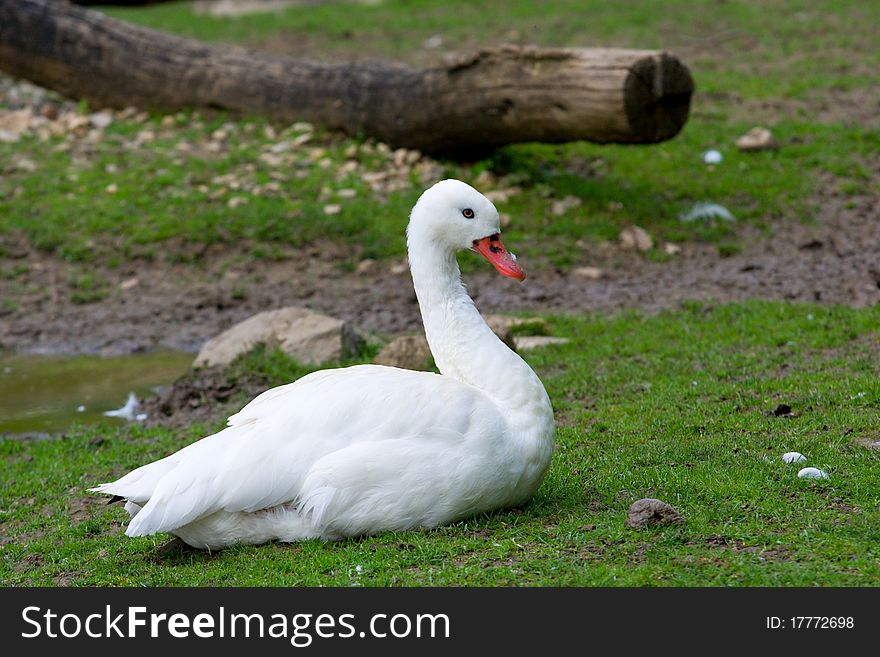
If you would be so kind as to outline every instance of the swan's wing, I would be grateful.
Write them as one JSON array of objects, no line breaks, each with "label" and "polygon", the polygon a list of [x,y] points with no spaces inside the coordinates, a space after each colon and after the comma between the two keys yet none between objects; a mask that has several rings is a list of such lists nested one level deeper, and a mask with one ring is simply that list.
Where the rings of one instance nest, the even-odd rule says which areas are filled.
[{"label": "swan's wing", "polygon": [[376,443],[358,443],[332,453],[318,460],[309,472],[302,488],[300,511],[322,535],[341,537],[437,525],[459,517],[493,507],[498,500],[485,499],[483,483],[505,474],[491,471],[492,463],[502,463],[500,459],[484,458],[481,449],[493,449],[492,445],[473,446],[462,433],[442,428],[425,430],[416,440],[408,437],[380,441]]},{"label": "swan's wing", "polygon": [[[443,430],[467,436],[475,423],[498,422],[500,415],[494,404],[476,389],[438,375],[376,366],[360,366],[316,373],[287,386],[263,394],[230,419],[231,426],[155,464],[141,476],[141,481],[152,484],[151,490],[140,490],[138,498],[148,500],[129,526],[127,534],[135,536],[170,530],[219,510],[248,512],[299,501],[306,476],[319,459],[359,443],[372,443],[401,438],[433,444],[432,431]],[[126,479],[100,487],[101,492],[117,494],[116,483],[124,483]]]}]

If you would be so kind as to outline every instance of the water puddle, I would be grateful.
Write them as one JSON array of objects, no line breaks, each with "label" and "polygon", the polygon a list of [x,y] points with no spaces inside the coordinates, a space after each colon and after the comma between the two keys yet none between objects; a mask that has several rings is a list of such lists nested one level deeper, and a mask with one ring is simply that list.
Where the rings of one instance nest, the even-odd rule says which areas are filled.
[{"label": "water puddle", "polygon": [[157,388],[169,385],[187,370],[193,359],[192,353],[161,351],[118,357],[78,356],[0,355],[0,434],[49,433],[64,431],[76,423],[89,424],[101,422],[123,424],[126,420],[116,417],[107,417],[103,413],[123,407],[132,391],[140,399],[154,395]]}]

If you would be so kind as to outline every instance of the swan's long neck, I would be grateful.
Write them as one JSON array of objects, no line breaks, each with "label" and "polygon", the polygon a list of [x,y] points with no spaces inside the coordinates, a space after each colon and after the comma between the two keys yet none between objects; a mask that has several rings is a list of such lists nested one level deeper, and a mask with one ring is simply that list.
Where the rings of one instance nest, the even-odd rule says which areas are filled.
[{"label": "swan's long neck", "polygon": [[411,235],[409,241],[410,266],[427,338],[436,364],[441,373],[480,389],[512,412],[519,411],[552,415],[548,398],[541,382],[529,366],[494,334],[480,315],[462,283],[459,268],[453,253],[446,252]]}]

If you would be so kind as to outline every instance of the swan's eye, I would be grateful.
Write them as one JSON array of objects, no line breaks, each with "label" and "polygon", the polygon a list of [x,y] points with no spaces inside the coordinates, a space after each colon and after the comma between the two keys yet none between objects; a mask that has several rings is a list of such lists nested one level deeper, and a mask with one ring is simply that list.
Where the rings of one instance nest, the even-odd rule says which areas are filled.
[{"label": "swan's eye", "polygon": [[473,210],[469,208],[466,208],[462,210],[462,215],[466,218],[470,219],[474,218],[475,214]]}]

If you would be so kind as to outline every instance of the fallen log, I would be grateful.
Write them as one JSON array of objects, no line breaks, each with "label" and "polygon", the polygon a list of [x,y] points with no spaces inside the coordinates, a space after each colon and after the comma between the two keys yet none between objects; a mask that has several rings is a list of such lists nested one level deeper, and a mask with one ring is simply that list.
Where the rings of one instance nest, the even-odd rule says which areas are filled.
[{"label": "fallen log", "polygon": [[134,26],[89,9],[51,0],[0,0],[0,69],[75,98],[83,98],[96,106],[129,106],[174,111],[185,108],[215,108],[287,121],[305,120],[353,134],[371,136],[390,144],[436,153],[466,154],[516,142],[562,142],[585,140],[600,143],[655,143],[675,136],[687,120],[693,84],[688,68],[667,52],[614,49],[549,49],[514,47],[486,50],[438,68],[418,69],[394,63],[374,61],[334,64],[275,56],[238,47],[203,43]]}]

